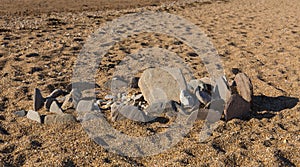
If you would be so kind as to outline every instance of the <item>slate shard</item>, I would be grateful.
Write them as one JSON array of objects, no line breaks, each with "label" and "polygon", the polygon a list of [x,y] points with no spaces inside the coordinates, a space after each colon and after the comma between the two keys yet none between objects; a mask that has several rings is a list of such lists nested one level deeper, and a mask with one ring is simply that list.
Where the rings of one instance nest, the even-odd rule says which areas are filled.
[{"label": "slate shard", "polygon": [[42,95],[39,89],[37,88],[34,89],[33,102],[33,107],[34,111],[38,111],[39,109],[43,107],[45,100]]}]

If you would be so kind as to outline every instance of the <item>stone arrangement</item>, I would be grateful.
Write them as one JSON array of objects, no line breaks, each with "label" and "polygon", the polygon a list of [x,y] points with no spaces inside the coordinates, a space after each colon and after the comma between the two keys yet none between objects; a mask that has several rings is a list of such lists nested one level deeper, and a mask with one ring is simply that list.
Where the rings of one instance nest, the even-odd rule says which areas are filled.
[{"label": "stone arrangement", "polygon": [[[25,116],[29,119],[40,123],[49,124],[60,124],[76,122],[84,119],[85,112],[92,111],[110,110],[110,116],[112,121],[118,121],[127,118],[136,121],[148,122],[154,119],[158,116],[174,117],[179,113],[189,115],[192,119],[201,120],[216,121],[217,115],[223,114],[226,121],[236,118],[243,119],[249,116],[253,91],[253,87],[251,81],[247,75],[241,72],[237,73],[231,85],[230,86],[225,77],[217,79],[215,84],[212,83],[211,79],[207,77],[199,79],[193,79],[187,82],[180,69],[174,68],[148,68],[142,74],[140,78],[136,77],[132,78],[128,83],[118,78],[112,78],[115,87],[123,85],[136,90],[135,93],[129,95],[124,92],[120,92],[113,95],[107,95],[102,99],[91,100],[87,97],[90,97],[86,90],[80,91],[74,88],[69,92],[59,89],[54,90],[50,95],[44,98],[38,88],[34,89],[33,102],[33,109],[27,112],[23,110],[14,112],[19,117]],[[50,113],[42,116],[38,111],[44,107]],[[75,113],[65,112],[69,109],[75,109]],[[208,119],[208,112],[212,113]],[[79,115],[76,120],[76,111]],[[198,114],[193,114],[196,110]]]}]

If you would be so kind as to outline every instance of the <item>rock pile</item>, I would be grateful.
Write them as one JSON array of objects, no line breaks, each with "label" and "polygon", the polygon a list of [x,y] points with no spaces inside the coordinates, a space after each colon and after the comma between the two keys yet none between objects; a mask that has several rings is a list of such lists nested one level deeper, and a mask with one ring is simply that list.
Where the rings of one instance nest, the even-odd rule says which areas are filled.
[{"label": "rock pile", "polygon": [[[63,90],[59,89],[54,90],[51,94],[44,98],[41,93],[41,91],[37,88],[35,88],[33,98],[33,110],[29,110],[27,113],[25,110],[17,111],[14,114],[20,117],[25,116],[29,119],[40,123],[51,124],[62,124],[76,122],[76,118],[72,114],[66,113],[65,112],[65,111],[73,106],[73,102],[69,103],[71,101],[70,97],[73,92],[69,94]],[[49,115],[42,115],[37,111],[44,107],[43,106],[49,111]]]},{"label": "rock pile", "polygon": [[[149,68],[144,71],[140,78],[136,77],[132,78],[128,85],[132,89],[137,90],[132,94],[128,94],[124,92],[120,92],[114,95],[107,95],[102,99],[93,100],[93,95],[86,90],[80,91],[74,88],[69,93],[60,89],[54,90],[51,94],[44,98],[38,88],[34,89],[33,102],[33,109],[27,112],[23,110],[14,113],[20,117],[25,116],[30,119],[40,123],[50,124],[69,123],[84,119],[85,114],[91,111],[110,110],[111,112],[110,116],[112,121],[118,121],[126,118],[137,121],[148,122],[163,114],[167,117],[173,117],[179,113],[192,117],[189,119],[207,119],[210,121],[217,121],[224,112],[224,117],[227,121],[234,118],[245,119],[249,114],[253,90],[251,80],[243,73],[237,73],[231,86],[224,76],[217,79],[214,84],[208,77],[197,79],[193,79],[187,82],[180,69],[174,68]],[[126,82],[117,78],[113,78],[113,82],[112,86],[123,86],[127,84]],[[65,112],[73,108],[81,116],[76,119],[72,113]],[[44,106],[50,114],[42,115],[37,111]]]}]

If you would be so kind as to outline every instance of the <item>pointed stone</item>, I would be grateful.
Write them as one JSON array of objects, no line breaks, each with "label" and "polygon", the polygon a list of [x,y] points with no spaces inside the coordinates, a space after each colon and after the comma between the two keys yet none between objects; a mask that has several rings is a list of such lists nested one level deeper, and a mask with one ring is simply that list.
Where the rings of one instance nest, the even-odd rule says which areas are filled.
[{"label": "pointed stone", "polygon": [[227,121],[232,119],[234,118],[238,118],[243,119],[248,117],[249,115],[250,107],[250,103],[242,98],[240,95],[236,94],[235,94],[231,96],[225,107],[225,112],[224,110],[225,118]]},{"label": "pointed stone", "polygon": [[53,101],[50,107],[49,111],[53,113],[59,114],[63,114],[63,112],[59,106],[58,105],[56,101]]},{"label": "pointed stone", "polygon": [[28,119],[35,121],[39,123],[41,123],[41,118],[38,112],[31,110],[29,110],[26,116]]},{"label": "pointed stone", "polygon": [[33,102],[33,107],[34,111],[38,111],[39,109],[43,107],[44,103],[44,99],[39,89],[37,88],[34,89]]},{"label": "pointed stone", "polygon": [[238,92],[246,101],[251,102],[253,93],[253,86],[250,79],[246,74],[242,73],[238,73],[235,77],[234,81]]},{"label": "pointed stone", "polygon": [[215,94],[216,93],[214,98],[217,99],[219,97],[225,101],[226,102],[228,101],[231,95],[231,92],[227,81],[225,77],[226,76],[223,76],[217,79],[216,80],[215,92],[214,90]]},{"label": "pointed stone", "polygon": [[67,124],[76,122],[76,118],[71,114],[64,114],[60,115],[47,115],[45,118],[45,119],[44,123],[47,124]]}]

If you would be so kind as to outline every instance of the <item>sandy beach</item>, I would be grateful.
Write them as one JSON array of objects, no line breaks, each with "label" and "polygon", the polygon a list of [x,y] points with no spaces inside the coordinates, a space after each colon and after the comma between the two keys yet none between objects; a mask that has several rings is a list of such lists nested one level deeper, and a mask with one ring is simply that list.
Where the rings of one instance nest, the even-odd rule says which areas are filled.
[{"label": "sandy beach", "polygon": [[[300,106],[299,102],[300,94],[300,0],[227,0],[186,3],[182,2],[173,4],[170,0],[139,0],[135,1],[125,0],[116,0],[110,1],[104,0],[66,1],[51,0],[47,1],[39,0],[14,1],[8,0],[0,0],[0,155],[0,166],[158,166],[283,166],[300,166]],[[32,110],[33,92],[34,88],[40,88],[43,95],[47,95],[57,88],[66,89],[71,82],[74,65],[80,52],[90,35],[106,23],[129,13],[134,13],[148,10],[166,12],[183,17],[200,28],[209,38],[218,53],[228,80],[232,81],[234,77],[232,69],[236,68],[248,75],[252,82],[254,94],[249,118],[244,120],[234,119],[228,121],[221,119],[210,137],[204,142],[199,142],[198,135],[202,128],[204,121],[197,120],[188,134],[175,146],[157,155],[136,158],[122,156],[109,152],[94,142],[87,134],[80,123],[46,125],[35,122],[24,117],[17,117],[13,112],[23,110]],[[201,78],[208,75],[202,61],[199,57],[191,56],[192,48],[172,37],[146,33],[133,36],[115,45],[101,61],[96,77],[96,82],[100,86],[97,90],[103,93],[98,96],[102,98],[107,91],[104,83],[109,80],[114,72],[114,68],[128,53],[132,53],[141,48],[156,46],[178,54],[191,68],[194,77]],[[110,122],[115,128],[129,135],[147,135],[151,131],[159,132],[159,127],[165,123],[140,124],[133,121],[125,120],[118,122]],[[41,109],[38,113],[47,114],[46,109]]]}]

